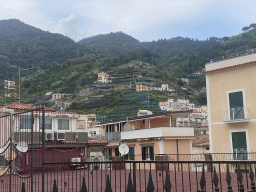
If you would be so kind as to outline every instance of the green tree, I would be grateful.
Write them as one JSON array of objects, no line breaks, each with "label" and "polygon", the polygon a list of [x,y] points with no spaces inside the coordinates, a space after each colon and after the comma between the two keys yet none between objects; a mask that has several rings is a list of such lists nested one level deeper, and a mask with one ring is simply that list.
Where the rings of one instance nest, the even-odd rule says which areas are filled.
[{"label": "green tree", "polygon": [[118,94],[115,98],[115,100],[114,98],[115,103],[119,103],[121,99],[120,95]]}]

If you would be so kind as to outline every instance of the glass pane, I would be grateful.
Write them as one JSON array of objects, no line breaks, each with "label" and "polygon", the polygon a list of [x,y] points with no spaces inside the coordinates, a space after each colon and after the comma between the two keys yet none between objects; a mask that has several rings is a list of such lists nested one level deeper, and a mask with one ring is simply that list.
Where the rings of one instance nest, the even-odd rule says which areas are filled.
[{"label": "glass pane", "polygon": [[69,120],[65,119],[58,119],[58,130],[69,130]]},{"label": "glass pane", "polygon": [[[45,119],[45,130],[52,130],[52,119]],[[42,129],[42,119],[40,119],[40,129]]]},{"label": "glass pane", "polygon": [[242,91],[237,92],[229,93],[229,97],[230,111],[230,118],[231,120],[238,119],[244,119],[244,115],[243,100],[243,96]]},{"label": "glass pane", "polygon": [[31,122],[32,124],[31,118],[21,118],[20,121],[20,129],[31,129],[31,124],[32,126]]}]

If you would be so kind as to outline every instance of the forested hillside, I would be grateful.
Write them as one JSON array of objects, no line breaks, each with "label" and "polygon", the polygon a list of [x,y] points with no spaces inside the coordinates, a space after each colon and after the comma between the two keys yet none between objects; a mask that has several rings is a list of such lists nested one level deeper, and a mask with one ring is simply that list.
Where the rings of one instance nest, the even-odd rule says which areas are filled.
[{"label": "forested hillside", "polygon": [[[157,102],[170,98],[187,98],[198,104],[206,104],[206,94],[201,90],[205,85],[205,77],[190,79],[189,86],[180,79],[188,78],[191,73],[200,72],[211,59],[225,55],[242,51],[256,47],[256,29],[252,28],[236,36],[219,38],[211,37],[205,40],[200,40],[181,37],[175,37],[149,42],[140,42],[132,37],[121,32],[113,33],[86,38],[76,43],[69,38],[62,35],[43,31],[16,20],[0,20],[0,80],[8,79],[16,81],[16,87],[12,96],[7,98],[7,102],[18,101],[18,71],[16,67],[20,67],[24,69],[32,68],[34,69],[21,72],[21,100],[26,103],[43,104],[49,106],[54,105],[49,96],[44,95],[48,92],[64,92],[72,95],[64,100],[73,102],[71,110],[83,113],[95,112],[104,115],[116,116],[119,111],[126,111],[124,116],[137,110],[147,108],[158,111]],[[173,93],[152,91],[144,95],[136,95],[134,91],[136,83],[158,88],[163,84],[168,84]],[[103,71],[110,74],[112,79],[112,83],[106,84],[97,83],[97,74]],[[3,82],[2,84],[0,102],[4,104],[4,95]]]}]

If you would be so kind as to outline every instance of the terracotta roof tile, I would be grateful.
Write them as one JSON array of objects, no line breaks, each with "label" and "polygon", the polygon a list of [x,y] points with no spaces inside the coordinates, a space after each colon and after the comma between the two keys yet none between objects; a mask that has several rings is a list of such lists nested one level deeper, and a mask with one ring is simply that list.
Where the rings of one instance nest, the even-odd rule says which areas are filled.
[{"label": "terracotta roof tile", "polygon": [[203,71],[203,75],[204,74],[212,72],[221,70],[230,68],[237,67],[250,64],[255,64],[256,61],[253,61],[249,62],[243,63],[236,65],[230,66],[216,69],[207,71]]},{"label": "terracotta roof tile", "polygon": [[[5,106],[1,106],[0,109],[6,108],[10,109],[19,110],[17,111],[31,110],[39,108],[39,107],[28,104],[21,103],[17,102],[15,102]],[[59,111],[55,111],[57,110],[51,108],[45,107],[45,112],[48,113],[64,114],[78,114],[75,112]]]},{"label": "terracotta roof tile", "polygon": [[110,141],[102,140],[89,137],[88,138],[88,143],[91,144],[106,144],[110,143]]},{"label": "terracotta roof tile", "polygon": [[[110,143],[110,141],[102,140],[89,137],[88,138],[88,142],[68,142],[62,141],[64,142],[52,141],[47,141],[45,142],[46,146],[51,145],[61,146],[64,145],[79,145],[94,144],[102,144],[104,145]],[[42,145],[41,144],[41,143],[35,142],[34,144]]]},{"label": "terracotta roof tile", "polygon": [[209,135],[207,134],[203,134],[198,136],[197,136],[193,139],[192,144],[193,147],[198,147],[202,146],[205,147],[209,147]]}]

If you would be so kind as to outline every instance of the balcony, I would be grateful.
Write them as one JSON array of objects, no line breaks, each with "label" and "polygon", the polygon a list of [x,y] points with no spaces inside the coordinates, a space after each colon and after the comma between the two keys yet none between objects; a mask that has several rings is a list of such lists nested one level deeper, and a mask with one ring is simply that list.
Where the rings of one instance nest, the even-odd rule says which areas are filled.
[{"label": "balcony", "polygon": [[237,108],[232,108],[223,110],[223,121],[229,123],[241,122],[245,122],[249,121],[248,112],[248,108],[246,107],[239,107]]},{"label": "balcony", "polygon": [[104,140],[111,141],[117,140],[121,139],[121,132],[111,132],[109,133],[94,135],[91,136],[92,138]]},{"label": "balcony", "polygon": [[121,138],[122,140],[133,139],[144,139],[148,138],[167,137],[176,137],[185,136],[189,136],[193,137],[194,135],[194,130],[193,128],[183,127],[160,127],[156,128],[151,128],[147,129],[135,130],[123,132],[121,132]]}]

